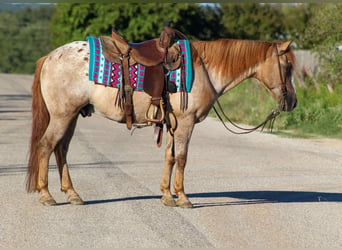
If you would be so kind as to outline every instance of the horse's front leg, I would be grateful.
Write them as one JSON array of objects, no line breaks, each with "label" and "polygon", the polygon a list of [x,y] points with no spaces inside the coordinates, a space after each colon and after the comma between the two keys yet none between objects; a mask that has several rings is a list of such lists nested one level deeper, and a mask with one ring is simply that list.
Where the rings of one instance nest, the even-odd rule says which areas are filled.
[{"label": "horse's front leg", "polygon": [[[185,208],[191,208],[192,204],[187,197],[184,190],[184,171],[187,159],[188,146],[194,126],[194,123],[191,119],[187,120],[178,121],[178,125],[176,130],[173,136],[169,133],[168,134],[165,157],[165,165],[162,179],[161,184],[161,190],[163,193],[162,201],[165,205],[172,206],[177,206]],[[175,203],[171,194],[170,189],[170,181],[173,167],[176,162],[176,169],[174,183],[174,191],[178,198]]]},{"label": "horse's front leg", "polygon": [[176,168],[174,180],[174,191],[178,198],[176,202],[176,205],[183,208],[192,208],[193,206],[189,199],[187,197],[184,190],[184,172],[187,160],[188,145],[190,137],[190,134],[188,138],[185,134],[184,136],[181,137],[177,139],[175,139],[175,148]]},{"label": "horse's front leg", "polygon": [[162,190],[163,195],[161,200],[164,205],[169,206],[176,206],[176,202],[174,200],[170,190],[170,185],[172,170],[175,163],[174,148],[174,137],[168,131],[167,136],[166,146],[165,153],[165,164],[161,181],[160,186],[161,192]]}]

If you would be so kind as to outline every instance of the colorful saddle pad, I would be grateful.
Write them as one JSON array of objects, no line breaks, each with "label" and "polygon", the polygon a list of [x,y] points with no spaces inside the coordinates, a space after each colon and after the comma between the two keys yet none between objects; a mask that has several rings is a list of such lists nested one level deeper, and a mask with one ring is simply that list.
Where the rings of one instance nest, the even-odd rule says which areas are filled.
[{"label": "colorful saddle pad", "polygon": [[[88,36],[87,38],[90,50],[89,73],[89,80],[94,81],[95,83],[118,88],[120,84],[122,76],[121,65],[119,64],[109,62],[103,55],[100,39],[96,37]],[[192,74],[191,55],[190,44],[188,40],[177,40],[181,50],[181,54],[183,58],[183,64],[181,68],[170,72],[169,79],[175,83],[178,91],[185,92],[183,91],[190,92],[192,85]],[[139,64],[135,64],[129,67],[130,73],[131,86],[137,91],[143,92],[143,85],[145,73],[145,66]]]}]

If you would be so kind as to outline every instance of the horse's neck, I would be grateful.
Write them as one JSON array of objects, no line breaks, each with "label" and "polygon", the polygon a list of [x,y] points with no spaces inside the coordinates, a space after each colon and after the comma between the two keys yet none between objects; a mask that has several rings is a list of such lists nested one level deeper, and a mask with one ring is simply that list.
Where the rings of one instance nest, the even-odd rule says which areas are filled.
[{"label": "horse's neck", "polygon": [[229,77],[225,76],[221,76],[221,78],[217,80],[217,82],[215,88],[216,89],[219,91],[219,95],[221,95],[227,92],[236,86],[243,81],[247,79],[252,77],[255,74],[257,66],[256,65],[252,67],[250,67],[244,70],[234,78]]},{"label": "horse's neck", "polygon": [[243,81],[247,79],[252,77],[255,73],[257,69],[257,65],[252,66],[254,67],[249,67],[243,70],[238,74],[234,76],[232,76],[221,70],[211,65],[210,61],[205,63],[204,64],[207,70],[209,78],[218,96],[220,96],[233,88]]},{"label": "horse's neck", "polygon": [[[211,82],[218,96],[222,95],[228,91],[233,88],[246,79],[252,77],[256,72],[258,68],[258,64],[256,63],[250,65],[246,63],[241,63],[241,61],[236,58],[231,58],[228,56],[232,56],[227,52],[223,50],[227,49],[221,44],[225,42],[229,43],[228,39],[227,41],[223,40],[220,44],[216,44],[217,41],[209,42],[199,42],[195,48],[198,48],[198,52],[201,57],[209,76]],[[221,50],[214,46],[222,46]],[[237,67],[233,69],[232,67]]]}]

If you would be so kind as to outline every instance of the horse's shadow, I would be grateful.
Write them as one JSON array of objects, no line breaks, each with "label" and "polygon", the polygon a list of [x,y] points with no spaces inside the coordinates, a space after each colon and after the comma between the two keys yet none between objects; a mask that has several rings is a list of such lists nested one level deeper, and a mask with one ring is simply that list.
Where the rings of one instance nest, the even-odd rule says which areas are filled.
[{"label": "horse's shadow", "polygon": [[[214,201],[210,202],[205,202],[195,203],[194,206],[195,208],[215,206],[247,205],[255,204],[274,203],[303,203],[326,202],[342,202],[342,193],[313,192],[309,191],[234,191],[232,192],[216,192],[204,193],[190,194],[189,197],[196,198],[207,198]],[[219,201],[216,201],[211,198],[221,198]],[[226,202],[222,198],[227,198]]]},{"label": "horse's shadow", "polygon": [[[303,203],[326,202],[342,202],[342,193],[317,192],[303,191],[233,191],[231,192],[219,192],[197,193],[188,194],[189,199],[193,198],[195,201],[193,204],[195,208],[210,207],[221,206],[244,205],[272,203]],[[91,200],[85,201],[85,205],[91,205],[120,202],[131,201],[160,199],[161,196],[148,195],[150,196],[134,196],[115,199],[97,200]],[[203,202],[198,202],[198,200],[203,198]]]}]

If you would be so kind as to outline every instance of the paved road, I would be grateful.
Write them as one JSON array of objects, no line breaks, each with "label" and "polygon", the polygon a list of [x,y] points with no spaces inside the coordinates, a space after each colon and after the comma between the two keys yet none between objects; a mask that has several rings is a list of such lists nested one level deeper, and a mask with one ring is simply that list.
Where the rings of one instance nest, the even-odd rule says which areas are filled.
[{"label": "paved road", "polygon": [[164,152],[153,144],[152,128],[137,130],[132,137],[126,127],[100,117],[80,118],[70,149],[71,176],[77,190],[86,202],[85,206],[73,206],[66,203],[66,196],[59,191],[58,175],[53,158],[49,176],[50,190],[60,205],[53,207],[44,207],[38,203],[38,194],[26,194],[25,189],[26,164],[30,131],[30,91],[32,76],[0,74],[0,247],[155,247],[342,247],[342,142],[337,140],[308,140],[281,138],[273,135],[257,133],[241,136],[228,134],[219,122],[209,118],[196,126],[191,143],[185,181],[186,190],[194,205],[194,209],[187,209],[164,207],[160,201],[159,182],[162,170]]}]

